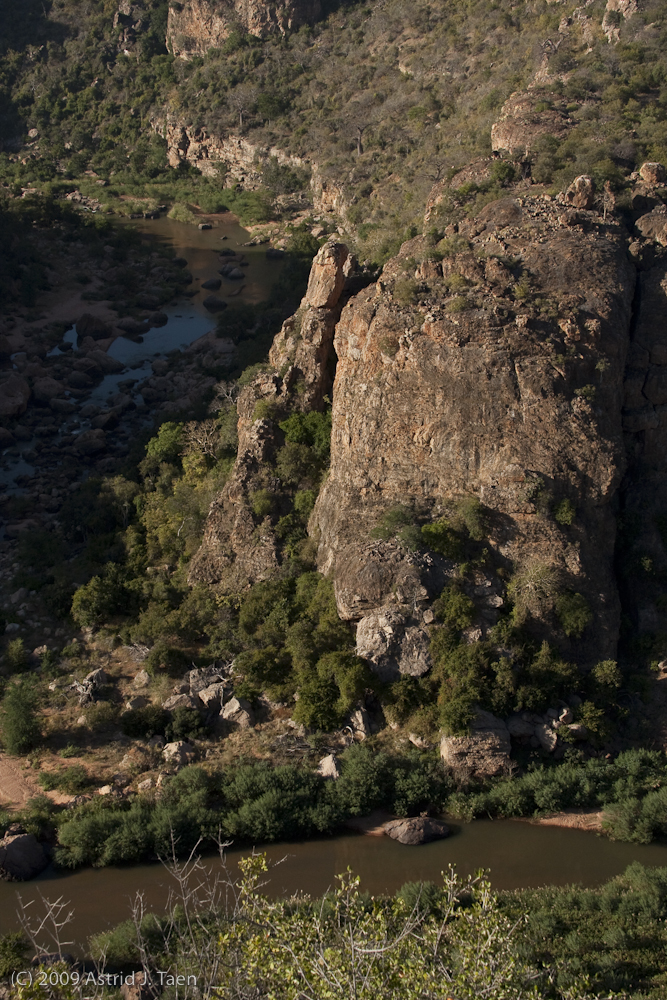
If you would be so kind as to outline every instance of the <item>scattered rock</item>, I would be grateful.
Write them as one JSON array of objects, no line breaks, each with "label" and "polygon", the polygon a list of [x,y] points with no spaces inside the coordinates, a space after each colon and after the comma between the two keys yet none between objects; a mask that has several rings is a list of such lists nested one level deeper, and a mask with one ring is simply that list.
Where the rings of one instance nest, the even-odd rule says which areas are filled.
[{"label": "scattered rock", "polygon": [[212,278],[205,281],[201,283],[201,288],[212,291],[216,291],[220,289],[221,285],[221,279],[217,278]]},{"label": "scattered rock", "polygon": [[33,386],[33,395],[38,402],[44,403],[48,403],[63,392],[64,387],[63,383],[49,377],[35,379]]},{"label": "scattered rock", "polygon": [[198,709],[200,706],[196,698],[190,695],[182,693],[174,695],[169,698],[164,702],[162,707],[166,710],[172,712],[178,708],[191,708]]},{"label": "scattered rock", "polygon": [[196,750],[191,744],[184,741],[176,741],[178,742],[167,743],[164,747],[163,752],[163,756],[168,763],[179,766],[185,766],[194,760],[196,756]]},{"label": "scattered rock", "polygon": [[109,324],[100,318],[89,313],[85,313],[76,321],[76,332],[79,337],[90,337],[94,340],[100,340],[109,338],[113,336],[113,332]]},{"label": "scattered rock", "polygon": [[322,777],[337,780],[340,776],[340,771],[337,759],[334,754],[329,754],[321,759],[318,764],[317,771]]},{"label": "scattered rock", "polygon": [[245,699],[234,697],[222,708],[220,715],[221,719],[242,729],[251,728],[254,724],[254,714],[250,705]]},{"label": "scattered rock", "polygon": [[350,714],[349,725],[355,735],[365,739],[371,732],[370,722],[367,711],[363,708],[359,708]]},{"label": "scattered rock", "polygon": [[133,682],[133,687],[139,688],[143,688],[148,686],[151,682],[151,678],[147,671],[142,669],[135,676]]},{"label": "scattered rock", "polygon": [[75,438],[74,446],[83,456],[91,456],[99,453],[105,450],[107,445],[105,431],[99,427],[82,433]]},{"label": "scattered rock", "polygon": [[403,844],[413,846],[423,844],[447,837],[450,831],[446,823],[427,817],[415,817],[394,820],[384,824],[384,830],[390,838]]},{"label": "scattered rock", "polygon": [[203,705],[210,710],[219,710],[223,702],[225,693],[228,689],[223,682],[218,682],[209,685],[198,692],[198,696]]},{"label": "scattered rock", "polygon": [[542,723],[535,726],[535,736],[538,741],[541,748],[550,753],[555,749],[557,742],[557,734],[549,725]]},{"label": "scattered rock", "polygon": [[42,846],[37,840],[33,834],[23,833],[14,835],[5,836],[0,842],[0,877],[7,881],[24,881],[32,878],[39,874],[48,865],[48,860]]},{"label": "scattered rock", "polygon": [[567,726],[568,729],[576,741],[583,741],[588,739],[589,734],[587,728],[582,724],[578,723],[574,723]]}]

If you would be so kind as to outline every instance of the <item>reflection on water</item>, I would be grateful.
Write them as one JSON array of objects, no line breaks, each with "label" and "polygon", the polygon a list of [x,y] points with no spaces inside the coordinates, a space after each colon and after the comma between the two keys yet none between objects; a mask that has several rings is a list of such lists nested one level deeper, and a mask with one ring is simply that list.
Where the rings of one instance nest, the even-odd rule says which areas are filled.
[{"label": "reflection on water", "polygon": [[[490,869],[492,883],[497,890],[577,883],[595,887],[622,872],[634,860],[648,866],[667,866],[667,845],[641,845],[613,842],[591,833],[508,821],[478,821],[453,827],[453,835],[448,839],[418,847],[403,846],[385,837],[378,838],[356,835],[268,846],[267,853],[273,865],[265,891],[269,896],[288,895],[301,891],[317,897],[335,884],[335,876],[350,867],[361,879],[361,888],[374,894],[394,893],[407,881],[429,880],[439,883],[441,872],[453,863],[462,876],[481,868]],[[24,902],[37,897],[39,891],[52,900],[60,896],[71,902],[76,914],[72,935],[82,948],[89,935],[130,917],[130,901],[138,890],[144,893],[147,908],[160,912],[164,909],[173,879],[160,864],[108,869],[87,869],[72,873],[47,871],[43,877],[19,887]],[[0,934],[19,926],[15,915],[16,885],[0,882]],[[237,860],[250,850],[232,849],[226,857],[233,876],[238,875]],[[218,858],[209,859],[212,869],[221,867]]]}]

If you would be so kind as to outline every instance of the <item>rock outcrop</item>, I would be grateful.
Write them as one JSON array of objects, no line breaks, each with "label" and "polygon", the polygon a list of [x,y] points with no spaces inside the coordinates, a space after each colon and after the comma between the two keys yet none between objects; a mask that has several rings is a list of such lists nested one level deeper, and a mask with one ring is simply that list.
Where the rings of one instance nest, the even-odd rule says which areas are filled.
[{"label": "rock outcrop", "polygon": [[319,0],[284,0],[280,2],[265,2],[261,0],[181,0],[181,2],[170,4],[167,29],[167,46],[173,55],[185,59],[205,55],[210,48],[221,46],[233,31],[241,30],[258,37],[295,30],[305,24],[314,23],[321,15],[321,6]]},{"label": "rock outcrop", "polygon": [[254,500],[261,490],[268,490],[278,498],[281,484],[267,463],[274,456],[284,439],[278,424],[281,416],[289,407],[306,410],[323,409],[325,396],[332,388],[332,343],[347,278],[354,264],[344,244],[329,242],[320,249],[313,262],[308,288],[297,314],[286,322],[274,341],[270,356],[275,373],[261,373],[240,395],[237,406],[239,443],[236,462],[229,482],[211,506],[202,544],[191,565],[190,579],[236,588],[270,577],[279,567],[278,547],[270,516],[258,512]]},{"label": "rock outcrop", "polygon": [[[319,536],[318,565],[322,573],[333,573],[340,615],[349,619],[380,615],[410,614],[438,593],[451,568],[432,552],[419,557],[390,541],[371,542],[371,534],[383,513],[399,504],[436,520],[457,497],[477,497],[489,512],[489,547],[528,577],[541,566],[565,587],[583,594],[593,610],[595,623],[588,631],[583,659],[615,655],[620,610],[612,566],[615,521],[613,504],[626,465],[620,412],[635,271],[626,255],[623,233],[617,220],[581,210],[573,215],[547,197],[518,195],[491,203],[443,244],[446,257],[440,262],[422,237],[409,241],[385,268],[380,280],[354,297],[343,310],[333,341],[338,360],[333,395],[331,470],[311,517],[311,531]],[[576,508],[576,522],[567,527],[541,514],[537,499],[542,490]],[[361,638],[382,670],[390,652],[378,637],[369,644],[364,625]],[[498,606],[498,594],[481,580],[477,586]],[[504,261],[515,261],[511,273]]]},{"label": "rock outcrop", "polygon": [[472,721],[469,736],[443,736],[440,749],[442,759],[446,766],[469,777],[484,778],[504,774],[508,770],[511,745],[510,736],[506,723],[486,711],[478,710],[475,717]]},{"label": "rock outcrop", "polygon": [[563,140],[574,123],[567,113],[566,102],[560,94],[539,88],[532,88],[525,91],[519,91],[512,94],[503,105],[498,119],[493,125],[491,131],[491,145],[493,151],[505,151],[515,155],[527,155],[539,137],[547,135]]}]

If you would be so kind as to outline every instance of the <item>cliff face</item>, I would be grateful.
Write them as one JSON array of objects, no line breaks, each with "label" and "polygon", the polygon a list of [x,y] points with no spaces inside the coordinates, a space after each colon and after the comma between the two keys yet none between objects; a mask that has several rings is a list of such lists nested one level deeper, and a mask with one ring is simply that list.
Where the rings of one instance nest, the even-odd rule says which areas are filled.
[{"label": "cliff face", "polygon": [[[445,241],[446,256],[440,263],[420,237],[404,245],[376,286],[359,293],[344,309],[333,341],[338,360],[334,387],[331,473],[318,499],[311,524],[319,536],[319,569],[334,575],[339,612],[345,619],[359,619],[360,650],[368,646],[367,634],[390,630],[401,672],[424,672],[410,667],[410,653],[402,648],[401,629],[416,628],[452,568],[435,554],[408,554],[394,542],[374,542],[369,535],[384,511],[400,504],[437,519],[457,497],[474,496],[490,511],[488,543],[499,558],[528,578],[547,572],[562,587],[584,594],[595,615],[588,642],[580,652],[584,659],[613,656],[618,633],[619,607],[612,566],[615,519],[612,506],[626,465],[620,412],[634,281],[620,226],[593,211],[574,213],[544,197],[505,198],[489,205]],[[540,499],[549,494],[555,502],[567,499],[577,511],[569,527],[544,514]],[[476,590],[487,612],[503,603],[493,581],[480,574]],[[392,615],[402,616],[402,623],[383,621]]]},{"label": "cliff face", "polygon": [[233,30],[241,30],[259,37],[298,29],[301,25],[312,23],[322,15],[319,0],[287,0],[281,3],[271,3],[264,0],[184,0],[184,2],[171,4],[169,9],[167,33],[167,45],[173,55],[185,59],[204,55],[210,48],[220,46],[229,36]]}]

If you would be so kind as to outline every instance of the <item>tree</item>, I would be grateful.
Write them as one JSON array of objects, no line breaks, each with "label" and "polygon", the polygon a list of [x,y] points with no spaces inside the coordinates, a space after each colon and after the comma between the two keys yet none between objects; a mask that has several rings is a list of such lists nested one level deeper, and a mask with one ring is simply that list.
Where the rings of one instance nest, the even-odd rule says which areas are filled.
[{"label": "tree", "polygon": [[239,126],[243,128],[244,120],[244,116],[249,116],[253,111],[255,107],[257,98],[257,87],[246,85],[240,85],[230,92],[227,98],[227,102],[230,108],[238,114],[239,118]]},{"label": "tree", "polygon": [[33,689],[24,681],[20,681],[10,686],[2,704],[2,739],[7,752],[14,755],[24,754],[31,750],[37,743],[41,735],[41,731],[37,715],[37,697]]}]

